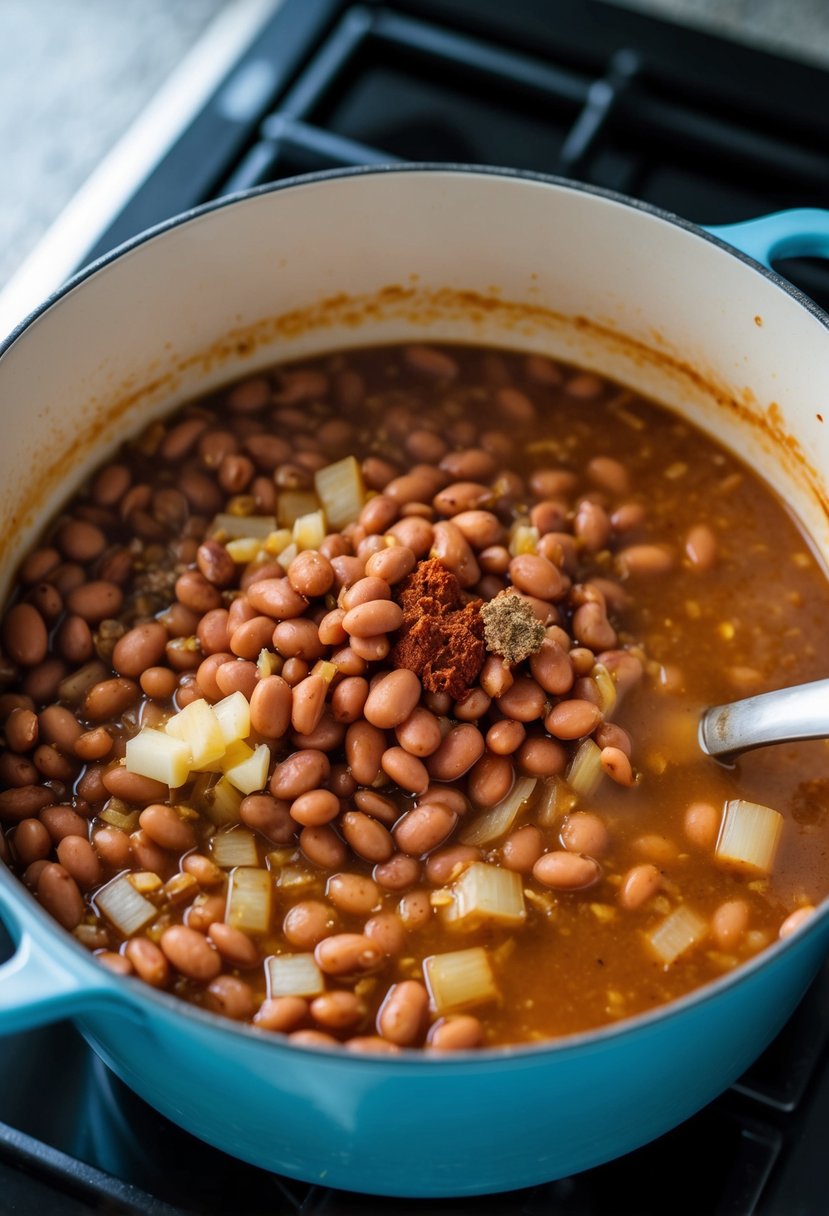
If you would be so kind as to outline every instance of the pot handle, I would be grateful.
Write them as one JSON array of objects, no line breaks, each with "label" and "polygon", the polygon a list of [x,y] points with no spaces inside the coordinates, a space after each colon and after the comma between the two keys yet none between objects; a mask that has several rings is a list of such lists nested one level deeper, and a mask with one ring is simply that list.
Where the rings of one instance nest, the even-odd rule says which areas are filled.
[{"label": "pot handle", "polygon": [[0,1036],[23,1031],[87,1010],[92,1006],[112,1002],[113,989],[103,968],[80,959],[80,966],[73,969],[60,960],[61,951],[56,949],[55,934],[61,930],[43,926],[33,917],[23,917],[5,881],[0,881],[0,914],[15,946],[15,954],[0,966]]},{"label": "pot handle", "polygon": [[804,208],[781,211],[748,221],[720,226],[707,227],[707,232],[744,253],[770,269],[774,259],[804,256],[829,257],[829,211],[813,208]]}]

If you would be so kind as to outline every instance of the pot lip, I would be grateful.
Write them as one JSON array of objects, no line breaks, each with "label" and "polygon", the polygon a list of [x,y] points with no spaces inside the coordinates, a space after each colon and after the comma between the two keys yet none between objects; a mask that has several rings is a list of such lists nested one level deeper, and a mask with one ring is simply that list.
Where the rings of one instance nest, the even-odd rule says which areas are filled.
[{"label": "pot lip", "polygon": [[[340,1048],[294,1046],[286,1038],[247,1024],[236,1023],[129,977],[116,977],[96,963],[85,948],[57,925],[15,874],[0,863],[0,883],[7,883],[20,895],[27,910],[62,946],[97,982],[89,988],[128,1005],[157,1005],[176,1016],[192,1018],[212,1031],[237,1038],[240,1034],[250,1042],[271,1044],[271,1050],[297,1052],[349,1066],[391,1064],[412,1067],[495,1069],[592,1048],[600,1049],[685,1014],[690,1009],[752,979],[756,971],[770,965],[782,953],[818,933],[829,912],[829,900],[824,900],[802,928],[789,939],[779,940],[732,971],[672,1001],[616,1022],[534,1044],[520,1044],[451,1053],[436,1059],[417,1049],[403,1049],[393,1057],[347,1053]],[[0,360],[39,318],[91,277],[144,244],[200,217],[265,195],[339,179],[393,173],[418,173],[435,177],[461,175],[514,179],[593,196],[644,213],[703,239],[741,261],[789,295],[829,330],[829,315],[788,280],[695,223],[646,202],[607,189],[553,175],[504,167],[457,163],[413,162],[340,168],[300,175],[221,197],[160,222],[133,237],[81,269],[22,320],[0,344]],[[88,1014],[81,1009],[74,1016],[84,1021]],[[132,992],[129,1000],[119,994]]]},{"label": "pot lip", "polygon": [[336,180],[396,173],[414,173],[438,176],[466,175],[487,178],[509,178],[593,196],[645,214],[699,237],[740,261],[789,295],[828,330],[829,315],[812,299],[787,279],[700,225],[663,208],[620,192],[556,175],[515,168],[459,162],[413,162],[343,167],[302,174],[222,196],[164,220],[140,232],[80,269],[15,326],[8,335],[0,339],[0,360],[35,322],[85,281],[144,244],[177,228],[212,213],[266,195]]}]

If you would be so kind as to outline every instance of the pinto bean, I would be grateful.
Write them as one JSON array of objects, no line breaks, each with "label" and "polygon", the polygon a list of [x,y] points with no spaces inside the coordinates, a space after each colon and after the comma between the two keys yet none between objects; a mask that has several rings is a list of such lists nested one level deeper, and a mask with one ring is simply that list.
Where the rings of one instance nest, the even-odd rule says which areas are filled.
[{"label": "pinto bean", "polygon": [[320,722],[324,710],[327,687],[325,680],[319,675],[310,674],[294,687],[292,698],[291,723],[294,730],[300,734],[309,735],[314,731]]},{"label": "pinto bean", "polygon": [[81,889],[87,890],[100,884],[102,880],[102,867],[93,847],[85,836],[75,835],[66,835],[58,842],[56,850],[58,861],[72,877]]},{"label": "pinto bean", "polygon": [[387,860],[374,865],[373,876],[378,885],[387,891],[404,891],[410,888],[419,881],[421,874],[421,865],[417,859],[404,853],[395,853]]},{"label": "pinto bean", "polygon": [[547,777],[562,773],[566,768],[568,756],[565,748],[555,740],[535,736],[526,740],[519,748],[516,757],[518,766],[521,771],[532,776]]},{"label": "pinto bean", "polygon": [[635,778],[629,757],[622,749],[612,746],[605,746],[601,752],[601,765],[604,772],[620,785],[629,787],[635,785]]},{"label": "pinto bean", "polygon": [[543,854],[544,842],[541,831],[534,824],[525,824],[511,833],[504,842],[502,849],[502,861],[505,868],[524,874],[530,874],[536,863]]},{"label": "pinto bean", "polygon": [[118,717],[140,698],[140,686],[132,680],[121,676],[112,679],[101,681],[90,688],[85,697],[82,709],[83,714],[89,721],[102,722]]},{"label": "pinto bean", "polygon": [[700,848],[708,850],[713,848],[716,843],[720,827],[721,813],[713,804],[698,801],[690,804],[686,810],[683,823],[685,833],[691,843]]},{"label": "pinto bean", "polygon": [[259,961],[259,953],[257,947],[248,935],[239,929],[219,921],[210,925],[207,936],[209,940],[225,961],[232,966],[240,968],[250,968],[256,966]]},{"label": "pinto bean", "polygon": [[105,866],[112,870],[120,870],[126,868],[130,860],[130,841],[126,833],[117,828],[106,827],[95,831],[91,841],[95,849]]},{"label": "pinto bean", "polygon": [[395,826],[393,834],[396,845],[403,852],[414,857],[423,857],[437,848],[450,836],[457,822],[457,814],[437,803],[428,803],[415,807],[400,818]]},{"label": "pinto bean", "polygon": [[168,795],[167,787],[158,781],[129,771],[123,766],[117,764],[102,773],[102,783],[106,792],[124,801],[145,806],[150,803],[158,803]]},{"label": "pinto bean", "polygon": [[341,816],[340,824],[343,835],[354,852],[367,861],[378,863],[388,861],[394,850],[391,836],[382,823],[360,811],[349,811]]},{"label": "pinto bean", "polygon": [[610,843],[609,832],[603,820],[593,812],[575,811],[565,817],[560,832],[560,839],[565,848],[570,852],[586,854],[598,859],[604,857],[608,851]]},{"label": "pinto bean", "polygon": [[401,668],[381,675],[372,686],[364,706],[364,716],[369,723],[383,730],[395,728],[403,723],[411,715],[418,703],[421,695],[421,685],[416,673],[405,668]]},{"label": "pinto bean", "polygon": [[70,612],[80,617],[90,625],[97,625],[103,620],[116,617],[123,606],[123,592],[118,585],[106,579],[83,583],[70,592],[66,598],[67,607]]},{"label": "pinto bean", "polygon": [[429,772],[421,760],[411,754],[401,747],[392,747],[385,750],[381,758],[381,766],[384,772],[399,786],[404,789],[416,794],[424,792],[429,785]]},{"label": "pinto bean", "polygon": [[421,1040],[428,1014],[429,997],[425,986],[417,980],[404,980],[391,986],[377,1015],[377,1027],[382,1036],[399,1046],[412,1046]]},{"label": "pinto bean", "polygon": [[514,678],[507,664],[498,655],[489,655],[485,661],[479,679],[482,688],[489,697],[496,698],[501,696],[514,684]]},{"label": "pinto bean", "polygon": [[444,738],[439,748],[427,759],[426,767],[431,778],[438,781],[453,781],[464,775],[481,757],[485,749],[484,740],[478,728],[470,724],[462,724],[451,729]]},{"label": "pinto bean", "polygon": [[349,873],[341,873],[330,876],[326,886],[326,897],[341,911],[347,914],[359,916],[366,916],[377,909],[380,903],[380,893],[376,883],[364,875]]},{"label": "pinto bean", "polygon": [[582,889],[595,885],[601,877],[601,870],[598,863],[591,857],[580,854],[562,851],[552,851],[541,856],[533,867],[533,875],[542,885],[558,890],[575,890]]},{"label": "pinto bean", "polygon": [[15,829],[12,838],[15,854],[21,865],[27,867],[36,861],[48,858],[52,848],[52,838],[44,825],[37,819],[32,817],[21,820]]},{"label": "pinto bean", "polygon": [[46,863],[40,872],[36,887],[37,898],[43,906],[63,927],[71,931],[79,925],[84,916],[84,902],[76,881],[63,865],[56,863]]},{"label": "pinto bean", "polygon": [[345,752],[347,762],[356,781],[361,785],[370,786],[380,773],[382,757],[386,749],[386,741],[384,733],[377,727],[365,721],[357,721],[349,726],[345,738]]},{"label": "pinto bean", "polygon": [[718,545],[716,536],[712,529],[707,524],[699,524],[691,528],[685,537],[685,552],[691,566],[702,573],[710,570],[716,565]]},{"label": "pinto bean", "polygon": [[303,900],[294,905],[285,915],[282,928],[284,935],[290,944],[302,950],[313,950],[316,945],[334,932],[337,927],[337,917],[328,906],[319,900]]},{"label": "pinto bean", "polygon": [[248,601],[256,612],[280,620],[291,619],[301,616],[308,606],[308,600],[297,592],[286,576],[282,578],[266,578],[256,581],[247,588],[246,594]]},{"label": "pinto bean", "polygon": [[659,891],[661,884],[661,876],[659,871],[653,864],[643,863],[630,868],[624,876],[618,897],[619,902],[626,910],[634,910],[642,906]]},{"label": "pinto bean", "polygon": [[566,587],[565,581],[559,569],[545,557],[532,554],[522,554],[512,559],[509,566],[509,572],[513,585],[526,594],[543,600],[554,601],[561,597]]},{"label": "pinto bean", "polygon": [[427,708],[416,706],[408,716],[395,727],[395,733],[399,744],[409,754],[422,758],[433,754],[443,741],[438,719]]},{"label": "pinto bean", "polygon": [[559,739],[574,740],[582,738],[590,734],[602,720],[601,710],[589,701],[573,699],[559,702],[550,712],[545,719],[545,726],[549,733]]},{"label": "pinto bean", "polygon": [[33,605],[26,603],[18,603],[7,612],[3,621],[2,636],[6,652],[12,661],[26,667],[35,667],[45,659],[48,648],[48,633],[42,616]]},{"label": "pinto bean", "polygon": [[275,798],[292,801],[307,791],[319,788],[326,782],[330,773],[330,763],[328,757],[322,752],[315,749],[305,749],[293,753],[275,767],[269,783],[270,792]]},{"label": "pinto bean", "polygon": [[537,720],[543,713],[546,701],[545,693],[534,680],[528,677],[518,677],[513,683],[496,701],[497,707],[505,717],[526,723]]},{"label": "pinto bean", "polygon": [[461,530],[452,521],[444,520],[434,524],[431,555],[441,561],[457,578],[462,588],[473,587],[481,578],[481,570],[471,547]]},{"label": "pinto bean", "polygon": [[348,856],[346,846],[330,825],[325,825],[318,827],[304,827],[300,833],[299,842],[301,850],[310,861],[324,869],[335,870],[344,866]]},{"label": "pinto bean", "polygon": [[401,544],[397,544],[383,549],[371,555],[367,560],[365,570],[367,576],[381,579],[390,585],[395,585],[413,571],[416,564],[416,558],[411,549]]},{"label": "pinto bean", "polygon": [[336,795],[325,789],[315,789],[302,794],[290,804],[290,816],[298,823],[304,826],[320,826],[330,822],[338,816],[340,809],[340,802]]},{"label": "pinto bean", "polygon": [[674,552],[669,546],[654,544],[629,545],[617,553],[617,561],[622,574],[629,577],[652,577],[667,573],[674,567]]},{"label": "pinto bean", "polygon": [[221,969],[221,956],[208,942],[204,935],[193,928],[185,925],[173,925],[162,933],[159,944],[168,961],[183,975],[190,979],[205,983],[215,979]]},{"label": "pinto bean", "polygon": [[468,792],[470,800],[476,805],[482,807],[490,807],[501,801],[509,792],[514,782],[514,772],[512,763],[507,756],[485,752],[471,769],[468,780]]},{"label": "pinto bean", "polygon": [[191,850],[196,844],[196,835],[192,825],[180,817],[172,807],[157,802],[146,807],[139,816],[140,827],[154,843],[165,849],[180,853]]},{"label": "pinto bean", "polygon": [[428,1035],[428,1044],[431,1049],[438,1052],[469,1050],[482,1045],[484,1041],[484,1032],[482,1024],[477,1017],[467,1014],[459,1014],[440,1019],[433,1024]]},{"label": "pinto bean", "polygon": [[712,935],[717,945],[723,950],[730,951],[738,947],[746,934],[750,919],[750,909],[748,903],[741,899],[728,900],[719,905],[712,916],[711,927]]},{"label": "pinto bean", "polygon": [[342,933],[327,937],[316,946],[314,953],[318,965],[324,973],[336,976],[360,974],[375,970],[383,962],[383,953],[377,943],[362,934]]},{"label": "pinto bean", "polygon": [[369,638],[397,630],[402,623],[403,616],[402,609],[392,600],[375,600],[360,604],[346,612],[342,625],[346,633],[357,638]]}]

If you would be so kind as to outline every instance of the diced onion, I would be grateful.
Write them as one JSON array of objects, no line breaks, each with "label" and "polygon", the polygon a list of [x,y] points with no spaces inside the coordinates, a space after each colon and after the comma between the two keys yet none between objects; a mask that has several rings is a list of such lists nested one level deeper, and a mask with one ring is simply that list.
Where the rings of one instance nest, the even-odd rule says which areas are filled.
[{"label": "diced onion", "polygon": [[518,780],[507,796],[494,806],[480,813],[471,820],[460,837],[461,843],[477,847],[486,847],[498,840],[510,831],[521,809],[533,793],[537,784],[537,778],[526,777]]},{"label": "diced onion", "polygon": [[512,556],[519,556],[525,554],[536,555],[539,536],[538,529],[526,523],[516,523],[511,530],[509,545],[509,551]]},{"label": "diced onion", "polygon": [[233,539],[244,538],[254,538],[263,540],[278,527],[274,516],[260,516],[254,515],[242,516],[220,513],[214,517],[209,530],[209,535],[213,536],[220,535]]},{"label": "diced onion", "polygon": [[[125,805],[118,800],[110,799],[98,816],[104,822],[129,834],[138,827],[139,811],[129,811],[118,809],[121,805]],[[110,804],[116,801],[119,805],[115,806]]]},{"label": "diced onion", "polygon": [[246,698],[240,691],[236,691],[216,703],[212,708],[214,714],[218,721],[223,738],[226,747],[238,740],[243,740],[247,738],[251,731],[249,704]]},{"label": "diced onion", "polygon": [[522,879],[518,873],[493,865],[476,862],[469,866],[455,882],[452,889],[453,901],[445,910],[445,919],[453,925],[460,927],[474,927],[486,921],[506,926],[516,926],[522,924],[526,917]]},{"label": "diced onion", "polygon": [[365,489],[360,465],[354,456],[348,456],[315,472],[314,478],[316,491],[331,529],[338,531],[348,524],[356,521],[366,501]]},{"label": "diced onion", "polygon": [[726,864],[754,874],[771,874],[783,828],[784,820],[779,812],[766,806],[740,799],[726,801],[715,853],[717,860]]},{"label": "diced onion", "polygon": [[434,1006],[439,1014],[458,1010],[485,1003],[497,998],[498,992],[486,952],[481,946],[432,956],[424,960],[424,973]]},{"label": "diced onion", "polygon": [[682,905],[671,913],[653,930],[645,936],[654,954],[665,965],[669,965],[694,945],[705,937],[707,930],[707,923],[686,905]]},{"label": "diced onion", "polygon": [[266,553],[270,556],[278,556],[292,541],[292,531],[288,528],[280,528],[269,535],[265,541],[263,547]]},{"label": "diced onion", "polygon": [[311,513],[319,508],[320,502],[316,494],[310,491],[294,490],[285,490],[279,493],[277,504],[277,518],[280,529],[292,529],[295,522],[299,517]]},{"label": "diced onion", "polygon": [[324,978],[311,952],[268,957],[266,961],[266,970],[269,996],[273,998],[284,996],[315,997],[326,991]]},{"label": "diced onion", "polygon": [[200,805],[208,819],[217,827],[227,826],[239,822],[240,818],[239,810],[243,796],[230,781],[223,777],[215,784],[205,789],[198,800]]},{"label": "diced onion", "polygon": [[127,741],[125,758],[127,771],[155,779],[172,788],[178,788],[187,782],[191,765],[191,753],[187,743],[162,731],[144,727],[139,734]]},{"label": "diced onion", "polygon": [[224,768],[224,775],[234,786],[244,794],[250,794],[264,788],[267,782],[270,759],[270,751],[267,745],[263,743],[258,745],[251,755],[239,762]]},{"label": "diced onion", "polygon": [[293,540],[298,552],[310,549],[319,549],[327,532],[324,511],[318,510],[308,514],[298,517],[293,526]]},{"label": "diced onion", "polygon": [[156,906],[139,893],[126,875],[121,875],[108,884],[97,893],[95,900],[98,907],[119,932],[126,937],[131,937],[156,917],[158,910]]},{"label": "diced onion", "polygon": [[578,797],[570,787],[561,777],[553,776],[541,780],[541,786],[534,810],[534,818],[539,827],[548,828],[555,826],[562,817],[573,809],[578,803]]},{"label": "diced onion", "polygon": [[571,762],[566,778],[568,783],[575,792],[583,797],[590,797],[596,790],[601,781],[603,774],[601,762],[601,751],[597,744],[591,739],[585,739],[578,748]]},{"label": "diced onion", "polygon": [[266,933],[270,926],[273,885],[273,876],[268,870],[246,867],[235,868],[230,877],[226,919],[228,924],[247,933],[258,934]]},{"label": "diced onion", "polygon": [[258,866],[259,862],[255,839],[252,833],[242,828],[235,828],[228,831],[219,833],[213,837],[210,843],[212,859],[219,866],[226,869],[231,869],[237,866]]},{"label": "diced onion", "polygon": [[226,541],[225,548],[235,564],[245,565],[255,560],[264,545],[261,539],[249,535],[233,540]]},{"label": "diced onion", "polygon": [[291,564],[298,554],[299,550],[297,544],[292,542],[281,551],[277,558],[279,564],[283,570],[287,571]]},{"label": "diced onion", "polygon": [[326,684],[330,684],[338,672],[336,665],[326,660],[317,660],[310,674],[320,676]]},{"label": "diced onion", "polygon": [[200,698],[193,701],[167,721],[165,728],[166,734],[186,743],[190,751],[190,765],[194,770],[206,767],[223,756],[226,744],[222,729],[213,709],[206,700]]},{"label": "diced onion", "polygon": [[618,695],[615,682],[607,668],[602,663],[595,663],[590,675],[596,683],[600,698],[599,707],[606,718],[611,715],[617,703]]}]

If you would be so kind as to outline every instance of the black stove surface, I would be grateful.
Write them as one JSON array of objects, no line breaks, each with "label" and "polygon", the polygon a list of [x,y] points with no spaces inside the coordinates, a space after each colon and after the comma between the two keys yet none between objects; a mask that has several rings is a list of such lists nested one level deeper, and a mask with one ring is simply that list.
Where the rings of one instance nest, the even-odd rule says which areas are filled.
[{"label": "black stove surface", "polygon": [[[590,0],[435,0],[353,4],[337,0],[285,0],[194,121],[84,259],[96,257],[151,224],[222,194],[317,169],[412,159],[492,164],[559,174],[640,197],[703,224],[722,224],[784,207],[829,205],[829,72]],[[433,1213],[437,1216],[616,1216],[807,1216],[829,1212],[825,1141],[829,1120],[829,1077],[825,1047],[829,1029],[829,969],[824,970],[788,1027],[737,1086],[677,1130],[621,1160],[577,1176],[507,1195],[424,1203],[347,1194],[282,1179],[213,1150],[159,1116],[107,1071],[74,1028],[66,1023],[0,1041],[0,1215],[108,1213],[342,1216]],[[827,264],[801,259],[778,267],[823,306],[829,307]]]}]

